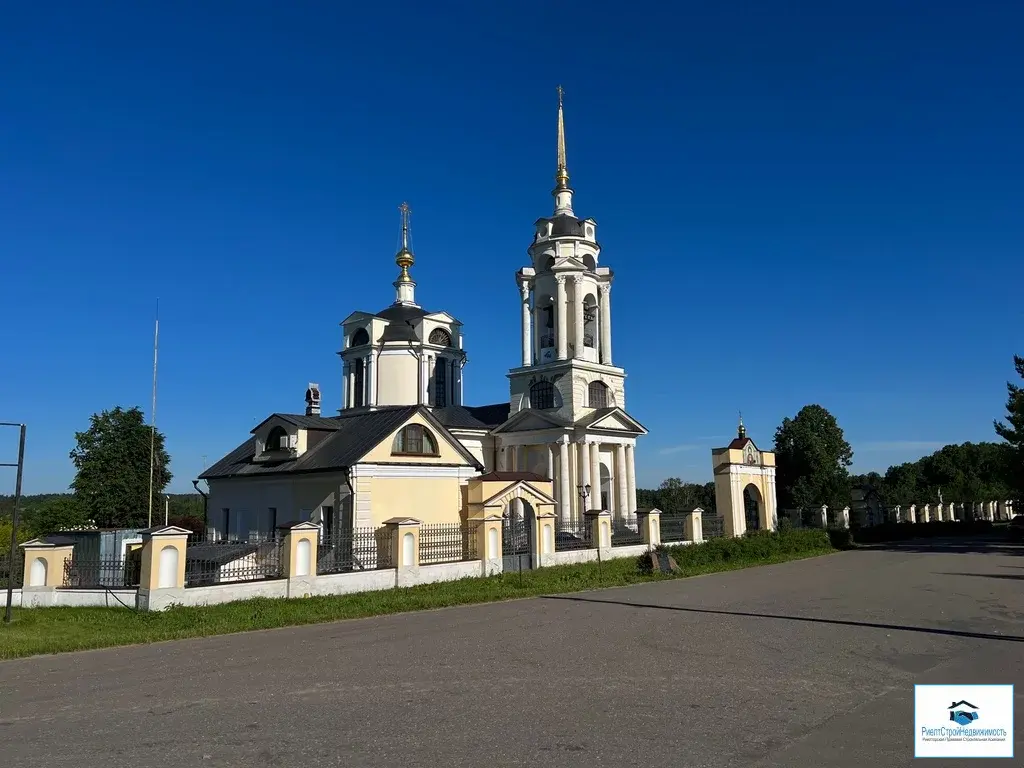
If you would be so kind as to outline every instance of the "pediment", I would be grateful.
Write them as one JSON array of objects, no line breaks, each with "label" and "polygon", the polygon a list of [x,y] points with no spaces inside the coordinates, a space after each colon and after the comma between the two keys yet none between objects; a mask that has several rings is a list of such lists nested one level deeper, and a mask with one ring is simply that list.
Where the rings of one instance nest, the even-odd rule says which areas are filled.
[{"label": "pediment", "polygon": [[574,257],[567,256],[557,258],[551,270],[557,272],[564,270],[586,270],[587,268],[585,264],[580,260]]},{"label": "pediment", "polygon": [[543,492],[527,481],[522,480],[513,483],[487,499],[482,503],[485,508],[505,507],[513,498],[526,498],[533,506],[537,508],[556,505],[557,501],[549,495]]},{"label": "pediment", "polygon": [[542,411],[531,409],[525,409],[514,415],[492,432],[497,433],[519,432],[557,429],[562,429],[568,426],[565,422]]},{"label": "pediment", "polygon": [[366,321],[375,317],[373,314],[361,311],[354,311],[341,322],[342,327],[350,324],[350,323]]},{"label": "pediment", "polygon": [[431,313],[424,316],[426,318],[434,321],[446,323],[452,325],[463,325],[455,317],[444,311],[438,311],[440,312]]},{"label": "pediment", "polygon": [[609,412],[597,418],[588,424],[586,424],[587,429],[595,429],[628,432],[632,434],[647,434],[646,428],[630,416],[623,410],[619,408],[614,408]]}]

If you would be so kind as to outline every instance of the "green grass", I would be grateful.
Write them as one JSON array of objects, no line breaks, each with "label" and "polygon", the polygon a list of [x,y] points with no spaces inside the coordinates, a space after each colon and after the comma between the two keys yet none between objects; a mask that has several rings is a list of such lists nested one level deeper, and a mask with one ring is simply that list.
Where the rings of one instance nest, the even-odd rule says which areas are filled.
[{"label": "green grass", "polygon": [[226,634],[243,631],[302,625],[414,611],[573,592],[679,578],[803,558],[833,552],[823,531],[809,537],[803,531],[714,541],[691,547],[668,548],[681,570],[671,575],[644,573],[641,567],[643,558],[619,558],[603,562],[555,567],[485,578],[476,578],[382,591],[301,599],[257,599],[206,607],[176,607],[164,612],[144,613],[122,608],[56,608],[16,609],[11,626],[0,624],[0,659]]}]

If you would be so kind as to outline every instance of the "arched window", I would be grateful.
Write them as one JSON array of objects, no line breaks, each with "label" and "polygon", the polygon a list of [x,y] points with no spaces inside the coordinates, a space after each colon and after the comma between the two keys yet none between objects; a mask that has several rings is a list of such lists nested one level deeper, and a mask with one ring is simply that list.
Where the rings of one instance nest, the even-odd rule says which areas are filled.
[{"label": "arched window", "polygon": [[554,400],[554,388],[551,382],[545,381],[540,381],[531,385],[530,390],[530,407],[536,409],[551,409],[555,407]]},{"label": "arched window", "polygon": [[607,385],[601,381],[592,381],[588,387],[588,399],[589,407],[594,408],[605,408],[609,406],[609,391]]},{"label": "arched window", "polygon": [[361,407],[365,401],[365,368],[363,359],[360,358],[353,361],[354,371],[353,380],[354,378],[354,390],[352,399],[353,407]]},{"label": "arched window", "polygon": [[434,374],[434,400],[433,405],[436,407],[446,407],[448,398],[448,371],[449,361],[447,358],[439,357],[435,359]]},{"label": "arched window", "polygon": [[288,444],[287,433],[282,427],[278,426],[271,429],[266,440],[265,447],[265,451],[275,451],[283,448],[287,448]]},{"label": "arched window", "polygon": [[353,335],[351,341],[351,346],[354,347],[370,344],[369,333],[364,329],[358,329]]},{"label": "arched window", "polygon": [[429,334],[429,343],[448,347],[452,346],[452,339],[450,334],[445,330],[440,328],[436,328]]},{"label": "arched window", "polygon": [[425,427],[417,424],[410,424],[403,428],[395,437],[392,449],[392,454],[407,455],[438,455],[436,439]]}]

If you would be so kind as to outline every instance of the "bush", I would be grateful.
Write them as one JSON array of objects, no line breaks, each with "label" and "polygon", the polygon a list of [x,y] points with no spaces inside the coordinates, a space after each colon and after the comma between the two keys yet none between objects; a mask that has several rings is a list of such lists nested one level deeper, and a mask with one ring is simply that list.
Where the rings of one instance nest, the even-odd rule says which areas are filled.
[{"label": "bush", "polygon": [[[711,539],[699,544],[660,546],[655,551],[668,553],[682,570],[704,570],[717,565],[749,565],[797,556],[817,554],[832,551],[828,534],[820,529],[795,529],[782,532],[752,531],[739,538],[723,537]],[[650,556],[646,554],[637,557],[637,567],[643,573],[649,573],[651,569]]]},{"label": "bush", "polygon": [[855,547],[855,540],[853,532],[849,529],[843,528],[830,528],[828,531],[829,540],[833,548],[840,550],[847,550]]}]

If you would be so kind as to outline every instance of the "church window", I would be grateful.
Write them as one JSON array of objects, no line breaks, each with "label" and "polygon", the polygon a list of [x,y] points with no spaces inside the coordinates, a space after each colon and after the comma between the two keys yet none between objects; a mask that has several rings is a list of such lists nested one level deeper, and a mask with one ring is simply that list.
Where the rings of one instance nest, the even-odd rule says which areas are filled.
[{"label": "church window", "polygon": [[607,385],[600,381],[592,381],[588,387],[588,397],[589,407],[594,408],[605,408],[609,406],[609,393]]},{"label": "church window", "polygon": [[267,437],[265,444],[265,451],[271,451],[280,450],[288,446],[287,433],[282,427],[278,426],[271,429]]},{"label": "church window", "polygon": [[448,398],[448,369],[449,361],[445,358],[440,357],[435,360],[434,375],[434,400],[433,405],[436,407],[446,407]]},{"label": "church window", "polygon": [[364,329],[358,329],[353,335],[351,341],[351,346],[354,347],[370,344],[369,333]]},{"label": "church window", "polygon": [[429,343],[448,347],[452,346],[452,339],[450,334],[445,330],[440,328],[436,328],[429,334]]},{"label": "church window", "polygon": [[438,455],[437,444],[433,435],[422,425],[410,424],[403,428],[395,437],[392,449],[392,454],[405,455],[429,455],[434,456]]},{"label": "church window", "polygon": [[353,362],[354,373],[353,375],[354,383],[353,387],[354,391],[352,397],[353,407],[361,407],[365,401],[365,369],[364,360],[360,358]]},{"label": "church window", "polygon": [[554,388],[551,382],[545,381],[538,381],[531,385],[530,390],[530,407],[536,409],[550,409],[554,408]]}]

